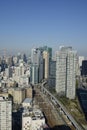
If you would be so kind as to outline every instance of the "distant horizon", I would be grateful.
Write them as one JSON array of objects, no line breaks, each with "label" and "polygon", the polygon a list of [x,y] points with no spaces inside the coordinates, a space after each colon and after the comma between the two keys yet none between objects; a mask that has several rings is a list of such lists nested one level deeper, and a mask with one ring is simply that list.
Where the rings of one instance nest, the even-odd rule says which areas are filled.
[{"label": "distant horizon", "polygon": [[[30,54],[31,56],[31,49],[35,48],[44,47],[42,46],[46,46],[48,45],[45,45],[41,46],[37,46],[39,47],[35,46],[29,49],[24,49],[22,50],[18,48],[19,49],[13,49],[15,50],[11,49],[5,49],[7,48],[0,49],[0,56],[2,54],[3,56],[4,53],[9,56],[10,55],[15,55],[15,56],[19,53],[24,54],[24,53],[29,56]],[[82,56],[87,57],[87,51],[83,52],[85,51],[81,52],[80,50],[80,52],[75,48],[72,47],[74,46],[69,45],[65,45],[66,46],[71,46],[72,48],[73,50],[77,51],[77,55],[80,56]],[[63,46],[63,44],[60,45],[60,46],[59,45],[58,48],[54,49],[56,48],[52,48],[52,52],[53,56],[52,54],[53,58],[55,56],[55,52],[60,50],[59,49],[59,47],[61,46]],[[50,47],[52,46],[47,46]]]},{"label": "distant horizon", "polygon": [[87,56],[87,50],[86,52],[87,44],[87,0],[60,0],[25,0],[14,0],[16,1],[8,0],[1,0],[0,3],[0,50],[1,50],[5,49],[10,51],[9,52],[15,52],[21,51],[25,52],[26,51],[30,51],[32,48],[41,46],[46,45],[53,48],[53,52],[58,50],[60,45],[68,46],[72,46],[74,50],[77,50],[78,54],[81,55]]}]

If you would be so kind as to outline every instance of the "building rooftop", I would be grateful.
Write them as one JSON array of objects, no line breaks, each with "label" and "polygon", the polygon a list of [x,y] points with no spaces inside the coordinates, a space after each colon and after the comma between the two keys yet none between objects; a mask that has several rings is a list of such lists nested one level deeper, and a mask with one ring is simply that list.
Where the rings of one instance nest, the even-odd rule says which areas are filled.
[{"label": "building rooftop", "polygon": [[34,109],[31,111],[28,110],[30,109],[24,108],[23,117],[31,117],[33,121],[34,120],[41,119],[45,119],[43,113],[38,109]]},{"label": "building rooftop", "polygon": [[22,102],[25,103],[31,103],[32,99],[33,98],[27,98]]},{"label": "building rooftop", "polygon": [[10,98],[2,96],[0,96],[0,102],[3,101],[11,101]]}]

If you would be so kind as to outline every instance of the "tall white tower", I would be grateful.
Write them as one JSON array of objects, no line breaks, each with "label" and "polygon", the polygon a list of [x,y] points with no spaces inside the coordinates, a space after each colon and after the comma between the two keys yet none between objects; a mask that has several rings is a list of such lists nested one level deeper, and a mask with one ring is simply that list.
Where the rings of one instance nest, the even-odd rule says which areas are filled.
[{"label": "tall white tower", "polygon": [[7,99],[3,98],[5,97],[0,97],[0,130],[12,130],[12,102]]},{"label": "tall white tower", "polygon": [[75,90],[76,92],[75,88],[76,80],[75,82],[76,70],[76,60],[77,56],[76,58],[77,54],[76,51],[74,51],[73,52],[72,47],[61,47],[59,51],[57,52],[56,57],[56,89],[57,93],[64,95],[70,99],[74,99],[75,97]]},{"label": "tall white tower", "polygon": [[48,79],[49,77],[49,52],[45,50],[44,52],[43,50],[43,54],[44,64],[44,78]]}]

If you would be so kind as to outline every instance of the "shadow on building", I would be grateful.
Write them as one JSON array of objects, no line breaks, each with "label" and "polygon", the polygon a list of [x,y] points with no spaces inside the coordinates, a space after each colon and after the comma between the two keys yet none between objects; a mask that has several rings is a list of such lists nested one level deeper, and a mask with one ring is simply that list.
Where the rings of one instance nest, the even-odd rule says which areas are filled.
[{"label": "shadow on building", "polygon": [[83,111],[85,115],[86,121],[87,119],[87,89],[81,89],[81,88],[77,90],[77,93],[80,104]]}]

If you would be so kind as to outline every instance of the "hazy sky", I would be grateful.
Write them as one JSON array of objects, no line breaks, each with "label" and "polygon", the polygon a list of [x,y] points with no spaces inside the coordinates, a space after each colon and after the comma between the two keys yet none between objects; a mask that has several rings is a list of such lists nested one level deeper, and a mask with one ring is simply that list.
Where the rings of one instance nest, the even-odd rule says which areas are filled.
[{"label": "hazy sky", "polygon": [[61,45],[70,45],[81,54],[85,54],[87,55],[87,9],[87,0],[0,0],[0,49],[6,48],[8,50],[29,50],[33,47],[37,47],[41,46],[46,45],[53,47],[54,50],[58,50],[60,44]]}]

